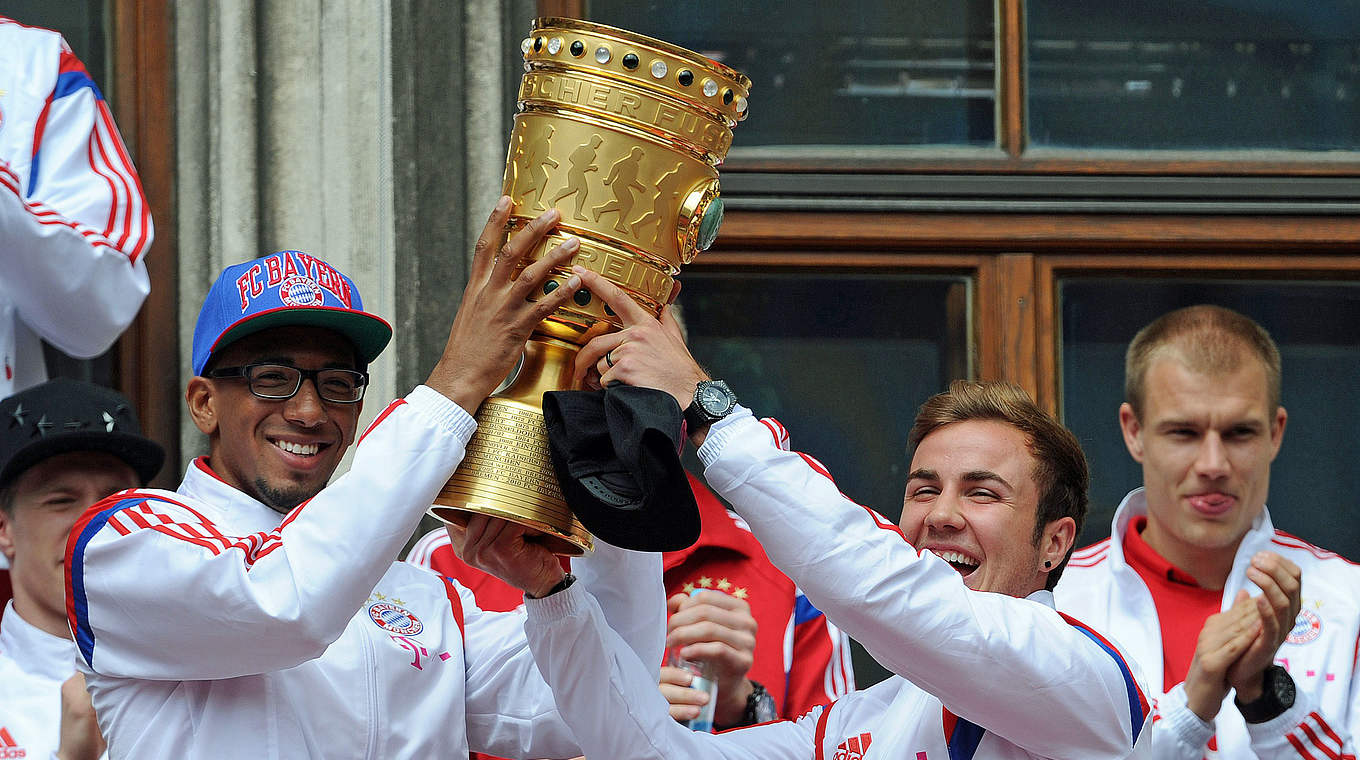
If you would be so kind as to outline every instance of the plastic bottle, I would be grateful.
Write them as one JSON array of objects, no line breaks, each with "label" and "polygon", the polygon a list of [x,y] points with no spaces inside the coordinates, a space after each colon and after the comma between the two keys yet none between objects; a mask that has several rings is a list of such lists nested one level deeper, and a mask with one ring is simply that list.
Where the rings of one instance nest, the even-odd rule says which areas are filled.
[{"label": "plastic bottle", "polygon": [[[700,713],[698,717],[685,722],[685,725],[693,730],[712,733],[714,729],[714,718],[717,701],[717,684],[711,663],[682,659],[677,648],[668,651],[667,664],[688,671],[693,677],[690,687],[707,693],[709,697],[708,703],[700,707]],[[705,589],[696,589],[690,593],[692,597]]]}]

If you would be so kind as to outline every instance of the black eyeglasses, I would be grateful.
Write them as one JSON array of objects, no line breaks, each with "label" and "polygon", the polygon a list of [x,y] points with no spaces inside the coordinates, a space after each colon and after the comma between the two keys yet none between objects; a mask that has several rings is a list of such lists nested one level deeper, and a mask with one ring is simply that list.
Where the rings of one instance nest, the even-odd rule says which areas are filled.
[{"label": "black eyeglasses", "polygon": [[299,391],[303,378],[311,379],[321,399],[336,403],[356,403],[362,399],[369,379],[367,373],[349,369],[331,369],[307,370],[287,365],[273,364],[252,364],[241,366],[220,368],[209,373],[208,378],[245,378],[252,394],[260,398],[272,400],[282,400],[291,398]]}]

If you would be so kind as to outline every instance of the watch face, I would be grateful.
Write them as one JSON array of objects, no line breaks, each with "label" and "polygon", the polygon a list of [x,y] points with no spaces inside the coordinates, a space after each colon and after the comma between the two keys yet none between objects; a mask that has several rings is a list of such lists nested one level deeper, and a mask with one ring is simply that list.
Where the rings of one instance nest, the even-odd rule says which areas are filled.
[{"label": "watch face", "polygon": [[766,723],[776,720],[778,716],[772,696],[762,688],[754,710],[754,723]]},{"label": "watch face", "polygon": [[715,383],[704,386],[700,389],[697,400],[704,411],[712,415],[721,415],[727,412],[732,401],[730,392]]}]

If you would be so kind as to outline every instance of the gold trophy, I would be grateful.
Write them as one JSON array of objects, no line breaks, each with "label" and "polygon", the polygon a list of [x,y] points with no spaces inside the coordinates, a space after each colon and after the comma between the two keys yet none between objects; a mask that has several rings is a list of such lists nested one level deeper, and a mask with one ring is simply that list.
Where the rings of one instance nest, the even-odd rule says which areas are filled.
[{"label": "gold trophy", "polygon": [[[516,204],[506,234],[515,234],[542,211],[555,206],[562,212],[559,227],[525,258],[530,264],[568,236],[578,236],[582,246],[572,262],[604,275],[657,317],[673,295],[675,275],[714,240],[723,215],[716,170],[731,146],[733,126],[746,117],[750,80],[735,70],[680,47],[612,27],[571,19],[547,17],[536,19],[530,36],[521,43],[525,64],[502,189]],[[570,389],[574,357],[586,341],[623,326],[605,303],[584,289],[536,327],[513,374],[477,411],[478,426],[462,463],[436,499],[430,513],[444,522],[464,524],[473,512],[523,523],[541,532],[543,543],[559,555],[577,555],[592,548],[592,535],[575,519],[563,498],[550,458],[542,408],[544,391]],[[571,272],[562,268],[543,286],[546,294],[566,281]]]}]

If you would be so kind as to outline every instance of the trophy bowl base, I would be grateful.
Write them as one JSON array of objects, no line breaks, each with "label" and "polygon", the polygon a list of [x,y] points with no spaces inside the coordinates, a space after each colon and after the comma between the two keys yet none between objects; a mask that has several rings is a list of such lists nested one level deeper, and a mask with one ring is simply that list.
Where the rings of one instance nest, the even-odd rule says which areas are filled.
[{"label": "trophy bowl base", "polygon": [[483,504],[460,507],[436,505],[427,510],[429,514],[444,523],[465,527],[473,514],[482,514],[518,523],[537,530],[538,534],[526,537],[526,542],[539,543],[556,555],[569,557],[582,555],[588,551],[593,551],[593,541],[589,533],[582,530],[579,534],[562,532],[559,528],[544,522],[529,519],[521,515],[497,509],[491,505]]},{"label": "trophy bowl base", "polygon": [[551,459],[542,406],[543,390],[569,385],[573,359],[579,347],[538,334],[525,344],[524,359],[506,388],[485,400],[475,415],[479,427],[467,443],[464,459],[435,499],[428,513],[446,523],[466,525],[471,513],[479,513],[529,526],[540,534],[536,539],[558,555],[576,556],[593,549],[593,537],[572,513],[563,496]]}]

